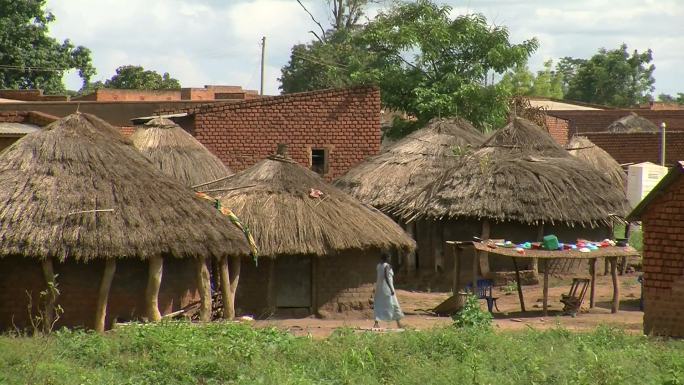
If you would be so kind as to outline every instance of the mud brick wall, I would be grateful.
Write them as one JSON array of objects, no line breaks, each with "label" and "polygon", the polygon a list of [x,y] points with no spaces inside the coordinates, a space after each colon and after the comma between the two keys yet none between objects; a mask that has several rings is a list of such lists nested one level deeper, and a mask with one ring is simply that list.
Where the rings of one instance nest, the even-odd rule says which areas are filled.
[{"label": "mud brick wall", "polygon": [[642,217],[642,221],[644,232],[643,240],[644,302],[644,333],[649,334],[667,335],[678,337],[684,337],[684,178],[680,178],[650,204],[646,212]]},{"label": "mud brick wall", "polygon": [[322,318],[335,318],[347,312],[357,312],[361,311],[372,312],[372,300],[376,278],[376,266],[379,261],[380,251],[357,251],[355,252],[347,252],[341,255],[322,257],[317,259],[315,268],[316,274],[316,292],[318,312]]},{"label": "mud brick wall", "polygon": [[[595,144],[607,152],[619,163],[632,163],[651,162],[660,164],[661,133],[624,133],[620,134],[608,133],[584,133],[581,135],[585,136]],[[684,160],[684,131],[671,131],[666,133],[666,163],[671,164],[680,160]]]},{"label": "mud brick wall", "polygon": [[[46,288],[40,264],[37,260],[31,258],[13,257],[0,258],[0,330],[5,331],[17,327],[22,329],[30,326],[27,306],[29,302],[26,292],[31,293],[31,300],[34,306],[33,315],[37,315],[37,306],[40,301],[39,293]],[[104,267],[103,261],[93,261],[89,263],[66,262],[53,264],[60,293],[57,302],[65,311],[55,326],[80,327],[92,328],[93,324],[100,281]],[[121,321],[140,319],[145,316],[144,305],[144,296],[147,279],[147,263],[136,259],[118,260],[109,298],[106,325],[110,327],[115,318]],[[191,260],[167,258],[164,263],[164,269],[159,298],[159,311],[164,314],[177,310],[199,298],[196,288],[194,264]]]},{"label": "mud brick wall", "polygon": [[565,146],[569,141],[569,121],[559,118],[553,116],[547,115],[545,119],[547,128],[550,134],[559,145]]},{"label": "mud brick wall", "polygon": [[237,103],[219,103],[181,111],[159,111],[163,113],[188,112],[196,116],[191,127],[186,127],[197,139],[234,171],[241,171],[274,153],[278,143],[288,144],[291,157],[305,167],[311,167],[311,149],[325,149],[328,153],[328,168],[324,176],[329,181],[342,175],[352,167],[366,158],[379,152],[381,140],[380,117],[380,91],[375,87],[356,87],[345,89],[324,90],[255,99]]}]

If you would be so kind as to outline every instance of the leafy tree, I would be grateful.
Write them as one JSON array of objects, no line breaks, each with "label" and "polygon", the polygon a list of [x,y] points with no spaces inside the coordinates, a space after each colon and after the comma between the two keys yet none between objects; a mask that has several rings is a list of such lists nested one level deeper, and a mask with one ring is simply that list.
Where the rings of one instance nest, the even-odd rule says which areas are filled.
[{"label": "leafy tree", "polygon": [[90,50],[82,46],[76,46],[68,39],[60,42],[48,35],[48,24],[55,20],[55,16],[44,9],[46,0],[0,0],[0,88],[17,89],[43,89],[47,94],[62,93],[66,91],[62,78],[65,72],[73,69],[77,69],[84,85],[89,81],[90,77],[96,73],[92,63]]},{"label": "leafy tree", "polygon": [[[161,75],[155,71],[151,70],[146,70],[141,66],[125,65],[117,68],[116,73],[112,78],[104,82],[105,88],[128,89],[155,90],[176,89],[182,88],[179,81],[171,76],[166,72]],[[97,87],[97,82],[92,85]]]},{"label": "leafy tree", "polygon": [[520,44],[510,44],[507,28],[488,25],[485,18],[480,14],[458,16],[454,19],[450,18],[451,7],[437,5],[428,0],[420,0],[412,3],[402,3],[379,15],[358,33],[358,41],[370,58],[370,64],[351,73],[351,78],[357,81],[378,84],[382,91],[383,103],[388,107],[407,112],[422,121],[426,121],[435,116],[462,116],[482,128],[496,126],[504,121],[507,115],[508,91],[500,84],[486,85],[487,78],[490,73],[503,73],[517,66],[522,66],[537,47],[536,39],[527,40]]},{"label": "leafy tree", "polygon": [[505,73],[500,82],[500,85],[504,87],[511,95],[523,95],[527,96],[531,95],[534,87],[535,80],[536,80],[535,76],[526,65],[518,65],[512,70]]},{"label": "leafy tree", "polygon": [[571,78],[566,96],[568,99],[620,107],[627,107],[650,100],[650,94],[654,89],[654,79],[652,75],[655,68],[654,64],[649,64],[652,59],[652,50],[640,53],[635,49],[631,55],[627,50],[627,46],[623,44],[620,48],[613,50],[602,49],[590,59],[578,65],[576,75]]},{"label": "leafy tree", "polygon": [[536,78],[535,78],[531,95],[536,96],[562,99],[564,95],[563,92],[563,77],[559,72],[553,71],[553,60],[549,60],[544,63],[544,69],[537,72]]},{"label": "leafy tree", "polygon": [[658,95],[658,101],[665,103],[678,104],[684,104],[684,93],[678,93],[676,97],[668,94],[666,94],[662,93]]},{"label": "leafy tree", "polygon": [[565,57],[560,59],[556,66],[556,71],[559,75],[561,79],[562,85],[562,91],[564,95],[568,93],[572,79],[574,79],[578,71],[579,67],[586,63],[588,61],[585,59],[581,59],[569,57]]}]

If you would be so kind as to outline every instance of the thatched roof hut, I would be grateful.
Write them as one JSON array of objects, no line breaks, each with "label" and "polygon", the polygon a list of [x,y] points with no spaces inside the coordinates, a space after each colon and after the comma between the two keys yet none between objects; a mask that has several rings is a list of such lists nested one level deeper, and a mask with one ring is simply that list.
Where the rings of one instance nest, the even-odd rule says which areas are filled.
[{"label": "thatched roof hut", "polygon": [[587,138],[580,136],[574,136],[566,148],[570,154],[592,165],[595,169],[608,178],[620,189],[624,191],[626,180],[626,173],[617,161],[608,153],[596,145]]},{"label": "thatched roof hut", "polygon": [[658,132],[659,130],[658,126],[651,121],[638,115],[634,112],[633,112],[615,121],[609,125],[607,131],[614,133],[646,132]]},{"label": "thatched roof hut", "polygon": [[[6,297],[18,302],[26,299],[24,291],[37,293],[55,282],[55,269],[59,275],[60,289],[59,304],[66,310],[61,322],[67,325],[82,325],[104,330],[108,303],[121,316],[130,319],[146,315],[149,320],[159,320],[161,313],[177,309],[192,298],[198,286],[202,300],[203,317],[207,314],[206,307],[209,302],[205,259],[250,254],[243,234],[207,202],[194,197],[194,192],[161,172],[112,126],[92,115],[77,113],[61,119],[34,133],[25,136],[0,154],[0,291],[17,293]],[[0,302],[0,328],[25,316],[25,305],[19,313],[13,311],[22,307]],[[23,279],[13,283],[13,275],[1,274],[20,265]],[[97,301],[95,322],[84,314]],[[194,263],[197,267],[197,280],[188,270]],[[45,281],[41,282],[32,269],[37,267]]]},{"label": "thatched roof hut", "polygon": [[445,170],[455,165],[459,158],[458,154],[467,153],[484,142],[484,136],[468,122],[459,118],[434,119],[425,127],[409,135],[393,145],[385,152],[373,157],[351,169],[348,173],[336,181],[334,184],[361,201],[382,210],[401,201],[402,197],[421,190]]},{"label": "thatched roof hut", "polygon": [[512,221],[529,224],[556,223],[587,225],[592,227],[609,221],[611,215],[625,213],[625,196],[610,181],[587,164],[572,156],[555,142],[547,132],[530,122],[516,117],[512,122],[498,131],[475,152],[462,157],[461,161],[423,191],[395,208],[405,218],[426,217],[439,220],[460,218],[483,219],[498,221]]},{"label": "thatched roof hut", "polygon": [[[241,219],[254,231],[255,239],[261,255],[265,256],[290,255],[308,255],[327,256],[336,254],[343,250],[375,248],[380,249],[410,249],[414,247],[413,241],[390,219],[378,211],[359,202],[326,182],[317,174],[301,166],[284,153],[270,156],[251,167],[226,179],[226,185],[238,189],[218,194],[222,204],[232,208]],[[318,192],[323,194],[319,197],[311,197]]]},{"label": "thatched roof hut", "polygon": [[155,117],[143,125],[139,126],[131,137],[134,146],[145,155],[164,173],[177,179],[187,186],[193,186],[222,178],[232,174],[228,167],[190,134],[177,124],[167,118]]},{"label": "thatched roof hut", "polygon": [[[247,265],[241,276],[247,283],[238,290],[238,309],[248,310],[254,314],[262,314],[279,309],[301,308],[308,314],[312,311],[317,314],[334,313],[351,308],[360,310],[368,308],[375,277],[375,265],[382,250],[404,252],[412,251],[415,245],[412,239],[395,223],[379,211],[360,202],[324,181],[319,175],[299,165],[288,156],[286,146],[280,145],[277,153],[228,178],[224,183],[233,190],[217,193],[222,204],[232,208],[242,221],[252,229],[261,256],[273,258],[259,263],[258,269]],[[266,276],[266,281],[256,278]]]}]

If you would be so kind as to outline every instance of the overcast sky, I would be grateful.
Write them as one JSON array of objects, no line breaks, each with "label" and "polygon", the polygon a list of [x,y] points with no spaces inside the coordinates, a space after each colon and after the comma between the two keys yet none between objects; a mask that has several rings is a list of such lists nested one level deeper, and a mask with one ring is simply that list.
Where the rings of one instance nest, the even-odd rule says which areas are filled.
[{"label": "overcast sky", "polygon": [[[59,39],[70,38],[74,43],[91,48],[97,73],[93,80],[109,79],[119,65],[132,64],[170,74],[180,80],[183,87],[201,87],[206,84],[239,85],[249,89],[259,89],[260,38],[267,37],[265,88],[266,94],[278,94],[280,68],[287,63],[292,45],[309,41],[312,37],[307,31],[316,27],[295,0],[48,0],[48,7],[58,19],[51,25],[51,34]],[[508,26],[513,43],[537,36],[541,46],[529,62],[532,70],[540,69],[542,61],[568,56],[588,58],[601,47],[616,48],[623,42],[631,49],[645,50],[651,48],[654,54],[656,93],[684,93],[684,1],[676,0],[562,0],[449,0],[444,2],[454,7],[454,14],[482,12],[492,24]],[[325,0],[304,1],[321,21],[326,20]],[[66,78],[69,89],[80,89],[80,79],[73,73]]]}]

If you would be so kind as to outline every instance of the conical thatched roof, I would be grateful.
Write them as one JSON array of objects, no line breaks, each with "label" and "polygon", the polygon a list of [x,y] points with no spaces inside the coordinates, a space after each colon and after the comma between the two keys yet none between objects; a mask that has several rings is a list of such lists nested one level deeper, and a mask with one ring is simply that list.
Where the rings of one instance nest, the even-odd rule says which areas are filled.
[{"label": "conical thatched roof", "polygon": [[247,255],[249,251],[243,234],[210,205],[194,197],[193,191],[160,172],[110,125],[95,116],[77,113],[56,121],[38,132],[27,135],[0,154],[0,256],[17,255],[40,258],[87,260],[98,258],[114,258],[162,256],[173,257]]},{"label": "conical thatched roof", "polygon": [[644,118],[633,112],[623,117],[610,124],[608,128],[608,132],[619,133],[642,132],[658,132],[659,130],[658,126],[648,119]]},{"label": "conical thatched roof", "polygon": [[[221,203],[229,207],[254,231],[256,243],[261,255],[269,256],[286,255],[315,255],[320,256],[333,255],[346,250],[379,249],[412,249],[415,243],[397,224],[376,209],[364,205],[326,182],[317,174],[301,166],[285,155],[272,155],[251,167],[228,178],[225,184],[236,189],[219,196]],[[314,197],[321,191],[320,197]],[[285,150],[278,153],[286,154]]]},{"label": "conical thatched roof", "polygon": [[563,148],[556,144],[547,132],[525,120],[516,117],[511,123],[494,134],[480,149],[469,155],[463,157],[459,164],[449,170],[420,193],[395,208],[396,212],[406,218],[427,217],[435,219],[482,218],[499,221],[515,221],[533,224],[541,222],[593,225],[608,221],[611,214],[623,215],[625,211],[625,195],[589,165],[571,156]]},{"label": "conical thatched roof", "polygon": [[174,122],[165,118],[157,117],[138,127],[131,137],[134,146],[151,160],[164,173],[175,178],[188,187],[212,181],[231,175],[232,173],[219,158],[214,155],[190,134]]},{"label": "conical thatched roof", "polygon": [[455,165],[459,158],[459,154],[464,154],[479,146],[484,140],[484,136],[464,119],[452,118],[450,119],[433,119],[426,127],[411,134],[396,143],[384,153],[374,156],[353,168],[346,174],[335,182],[336,185],[356,198],[381,210],[400,202],[404,196],[420,191],[445,170]]},{"label": "conical thatched roof", "polygon": [[618,162],[608,153],[596,145],[587,138],[579,136],[575,136],[566,147],[570,154],[592,165],[595,169],[608,178],[620,189],[624,191],[624,187],[626,182],[626,174]]}]

